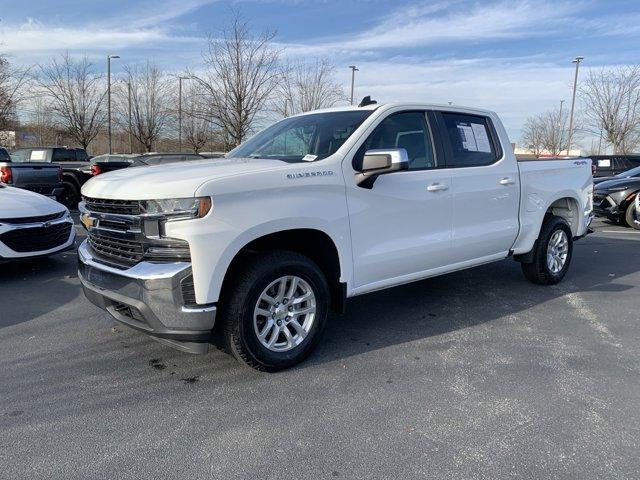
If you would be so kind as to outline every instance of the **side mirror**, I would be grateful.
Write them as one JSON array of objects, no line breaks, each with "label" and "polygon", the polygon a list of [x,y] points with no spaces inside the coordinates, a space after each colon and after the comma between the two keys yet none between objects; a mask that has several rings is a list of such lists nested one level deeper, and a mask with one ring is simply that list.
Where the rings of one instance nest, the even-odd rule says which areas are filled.
[{"label": "side mirror", "polygon": [[356,177],[356,184],[363,188],[371,189],[377,177],[381,175],[403,170],[408,170],[409,164],[407,151],[403,148],[397,149],[390,149],[370,150],[366,151],[363,157],[354,166],[357,172]]}]

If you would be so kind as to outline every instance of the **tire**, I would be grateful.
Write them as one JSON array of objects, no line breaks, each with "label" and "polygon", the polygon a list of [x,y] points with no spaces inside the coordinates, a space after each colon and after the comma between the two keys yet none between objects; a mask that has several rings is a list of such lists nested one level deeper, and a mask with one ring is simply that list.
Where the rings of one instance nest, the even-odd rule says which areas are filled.
[{"label": "tire", "polygon": [[[571,262],[573,246],[572,233],[568,224],[563,218],[555,216],[550,216],[544,222],[540,234],[534,248],[533,261],[530,263],[522,263],[522,270],[526,279],[533,283],[543,285],[551,285],[559,283],[565,275]],[[549,248],[553,248],[549,243],[558,238],[563,238],[566,242],[566,255],[559,269],[557,263],[554,269],[549,265],[548,256]],[[560,231],[564,233],[564,237],[562,233],[555,234]]]},{"label": "tire", "polygon": [[629,227],[636,229],[636,230],[640,230],[640,223],[636,223],[636,221],[640,222],[640,217],[639,219],[636,210],[635,205],[635,201],[633,201],[626,207],[625,215],[622,223]]},{"label": "tire", "polygon": [[[300,254],[287,251],[274,251],[250,256],[234,274],[231,291],[224,293],[221,300],[222,340],[223,348],[241,362],[257,370],[273,372],[288,368],[302,361],[309,356],[319,342],[326,323],[330,296],[328,284],[320,268],[308,258]],[[280,297],[277,308],[271,302],[278,297],[277,292],[283,280],[297,278],[297,289],[292,302],[285,308],[289,300],[285,297],[291,290],[292,280],[285,280],[286,288],[284,298]],[[297,316],[295,312],[313,308],[310,300],[299,301],[308,290],[312,291],[316,313]],[[289,318],[293,318],[300,327],[309,327],[303,336]],[[256,312],[274,312],[271,317]],[[273,343],[270,349],[265,343]],[[259,334],[266,335],[261,341]],[[275,324],[281,322],[280,327]],[[285,329],[290,332],[286,335]]]},{"label": "tire", "polygon": [[59,201],[69,209],[73,209],[77,208],[78,203],[80,199],[79,190],[75,183],[69,180],[64,180],[63,182],[64,190],[60,197]]}]

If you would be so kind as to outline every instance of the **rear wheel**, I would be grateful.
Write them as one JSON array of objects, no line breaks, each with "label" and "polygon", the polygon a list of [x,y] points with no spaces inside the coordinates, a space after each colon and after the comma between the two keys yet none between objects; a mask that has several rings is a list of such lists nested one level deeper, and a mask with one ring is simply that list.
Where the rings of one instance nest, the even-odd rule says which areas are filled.
[{"label": "rear wheel", "polygon": [[69,209],[75,209],[77,206],[80,199],[79,190],[75,183],[65,180],[63,184],[64,189],[60,197],[59,201]]},{"label": "rear wheel", "polygon": [[535,247],[532,262],[522,264],[523,273],[528,280],[536,284],[547,285],[557,284],[563,279],[569,267],[572,255],[573,242],[571,229],[564,219],[555,215],[545,220]]},{"label": "rear wheel", "polygon": [[226,350],[239,360],[256,369],[264,371],[276,371],[290,367],[304,360],[312,351],[319,341],[326,322],[329,302],[329,290],[326,280],[318,266],[306,257],[297,253],[285,251],[277,251],[253,256],[237,272],[233,279],[233,290],[223,297],[221,312],[223,324],[223,341]]},{"label": "rear wheel", "polygon": [[631,202],[627,207],[624,218],[624,223],[628,226],[640,231],[640,219],[636,209],[635,202]]}]

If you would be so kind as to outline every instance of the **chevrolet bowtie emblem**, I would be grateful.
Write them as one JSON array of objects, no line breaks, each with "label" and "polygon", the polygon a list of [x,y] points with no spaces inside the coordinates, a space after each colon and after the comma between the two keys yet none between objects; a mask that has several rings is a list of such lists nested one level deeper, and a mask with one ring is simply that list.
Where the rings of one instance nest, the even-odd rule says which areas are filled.
[{"label": "chevrolet bowtie emblem", "polygon": [[94,226],[94,219],[87,214],[82,214],[80,219],[83,226],[87,229],[88,229]]}]

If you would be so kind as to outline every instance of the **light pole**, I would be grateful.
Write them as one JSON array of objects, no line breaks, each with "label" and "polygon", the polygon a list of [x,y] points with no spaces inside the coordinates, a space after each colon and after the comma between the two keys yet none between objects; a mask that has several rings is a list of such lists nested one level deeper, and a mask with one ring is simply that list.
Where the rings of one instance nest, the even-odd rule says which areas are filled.
[{"label": "light pole", "polygon": [[132,95],[131,82],[129,81],[127,82],[128,90],[128,113],[129,135],[129,146],[130,154],[134,153],[133,152],[133,148],[132,127]]},{"label": "light pole", "polygon": [[354,88],[355,76],[355,72],[360,70],[354,65],[348,67],[352,70],[351,86],[351,90],[350,101],[351,105],[353,105],[354,99]]},{"label": "light pole", "polygon": [[571,145],[573,130],[573,121],[575,102],[577,86],[578,72],[580,62],[585,58],[582,56],[576,56],[572,63],[576,64],[575,72],[573,88],[572,101],[570,114],[569,125],[568,137],[567,150],[567,155],[568,157]]},{"label": "light pole", "polygon": [[111,117],[111,59],[121,58],[117,55],[107,55],[107,73],[108,77],[107,94],[108,120],[108,153],[111,154],[112,152]]},{"label": "light pole", "polygon": [[179,76],[179,95],[178,104],[179,102],[178,111],[178,137],[179,135],[178,142],[178,151],[181,152],[182,146],[181,148],[182,140],[182,81],[190,79],[190,77],[184,76]]}]

